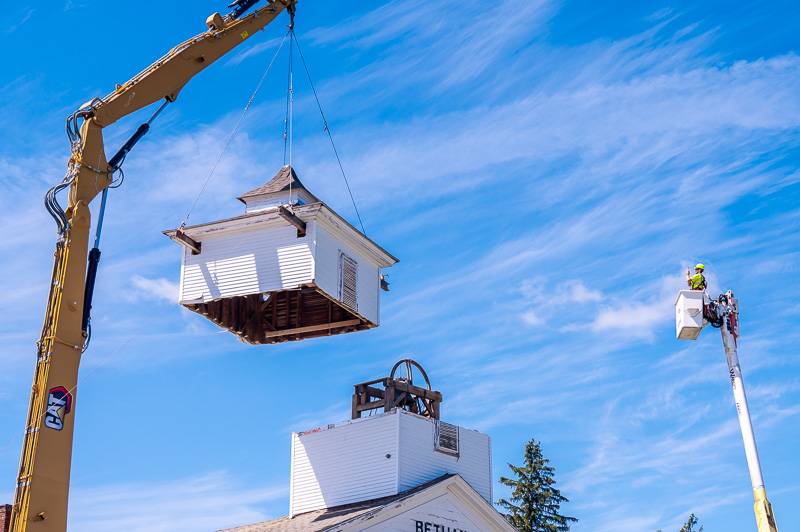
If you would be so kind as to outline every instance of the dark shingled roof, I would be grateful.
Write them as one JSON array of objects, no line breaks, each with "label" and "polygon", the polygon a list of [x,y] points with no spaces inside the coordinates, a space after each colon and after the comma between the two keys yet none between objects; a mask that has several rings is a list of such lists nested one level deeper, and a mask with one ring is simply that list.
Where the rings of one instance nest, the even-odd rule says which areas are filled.
[{"label": "dark shingled roof", "polygon": [[274,177],[264,184],[241,195],[238,199],[244,202],[246,198],[268,194],[277,193],[287,191],[291,188],[304,190],[318,201],[302,183],[299,179],[293,167],[289,165],[284,165],[274,176]]},{"label": "dark shingled roof", "polygon": [[219,531],[220,532],[322,532],[330,530],[351,520],[355,520],[368,514],[374,514],[393,503],[414,495],[428,488],[455,476],[454,474],[447,474],[395,495],[299,514],[291,518],[287,516],[277,519]]}]

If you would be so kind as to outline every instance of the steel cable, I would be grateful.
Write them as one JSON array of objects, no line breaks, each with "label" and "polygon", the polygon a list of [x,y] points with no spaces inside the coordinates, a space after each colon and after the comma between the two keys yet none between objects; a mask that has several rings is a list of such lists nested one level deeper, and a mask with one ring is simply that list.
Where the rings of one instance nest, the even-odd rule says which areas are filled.
[{"label": "steel cable", "polygon": [[366,236],[366,232],[363,221],[357,206],[337,149],[334,142],[331,131],[318,96],[306,62],[295,33],[291,31],[291,34],[297,47],[298,53],[300,57],[319,110],[323,123],[323,127],[328,137],[338,164],[358,220],[361,227],[362,233]]},{"label": "steel cable", "polygon": [[287,37],[289,36],[289,32],[284,36],[272,58],[245,106],[236,123],[233,129],[229,135],[221,151],[193,202],[186,214],[182,222],[180,227],[184,227],[196,205],[199,199],[207,187],[223,157],[232,142],[256,96],[264,82],[281,50]]}]

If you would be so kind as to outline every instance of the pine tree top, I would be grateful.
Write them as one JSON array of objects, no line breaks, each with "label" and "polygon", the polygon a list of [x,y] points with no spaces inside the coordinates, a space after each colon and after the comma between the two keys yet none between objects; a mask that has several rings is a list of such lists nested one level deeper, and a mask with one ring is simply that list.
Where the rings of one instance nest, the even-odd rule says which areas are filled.
[{"label": "pine tree top", "polygon": [[543,455],[540,443],[532,439],[525,446],[522,466],[508,465],[513,477],[501,477],[499,482],[512,489],[510,499],[500,499],[497,504],[508,513],[504,515],[511,525],[523,532],[565,532],[569,530],[570,524],[576,522],[577,518],[560,515],[560,505],[568,500],[555,486],[555,469]]},{"label": "pine tree top", "polygon": [[687,521],[680,530],[679,532],[703,532],[703,525],[699,529],[693,528],[700,523],[698,519],[693,512],[691,513]]}]

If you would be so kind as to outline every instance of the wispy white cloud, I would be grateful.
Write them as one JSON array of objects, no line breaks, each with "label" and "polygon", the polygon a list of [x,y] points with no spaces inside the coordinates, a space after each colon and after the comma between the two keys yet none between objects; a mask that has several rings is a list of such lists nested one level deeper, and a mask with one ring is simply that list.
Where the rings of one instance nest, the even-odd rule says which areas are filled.
[{"label": "wispy white cloud", "polygon": [[163,301],[169,303],[176,303],[178,299],[178,283],[164,278],[159,278],[151,279],[143,277],[139,275],[134,275],[131,281],[134,287],[142,297]]},{"label": "wispy white cloud", "polygon": [[538,326],[544,324],[544,319],[538,314],[533,310],[529,309],[522,313],[521,318],[524,323],[529,326]]},{"label": "wispy white cloud", "polygon": [[338,401],[320,411],[304,412],[291,421],[289,425],[283,429],[286,432],[297,432],[310,430],[316,427],[326,426],[330,423],[335,423],[349,419],[351,415],[349,402],[342,401]]},{"label": "wispy white cloud", "polygon": [[[573,279],[563,279],[558,272],[554,272],[548,277],[540,276],[523,282],[520,289],[520,293],[523,299],[521,318],[526,325],[534,327],[546,326],[555,330],[555,324],[561,323],[570,316],[587,312],[583,305],[590,303],[596,303],[603,300],[602,292],[588,288],[582,281]],[[574,329],[568,325],[566,329]]]},{"label": "wispy white cloud", "polygon": [[[364,184],[375,175],[383,176],[382,187],[364,187],[372,193],[363,200],[379,202],[384,195],[396,194],[397,187],[413,185],[431,187],[427,194],[448,194],[452,187],[443,183],[481,171],[484,180],[494,176],[487,169],[523,158],[543,163],[579,151],[584,161],[572,176],[548,194],[572,196],[582,185],[589,198],[609,185],[606,179],[621,179],[632,184],[643,181],[654,168],[671,161],[690,166],[696,156],[707,156],[733,142],[750,142],[736,133],[751,128],[788,128],[800,125],[800,104],[791,86],[800,68],[800,58],[788,56],[780,58],[646,78],[635,81],[586,86],[549,95],[535,94],[490,108],[480,107],[463,112],[417,120],[380,135],[364,135],[355,160],[350,163],[356,182]],[[694,182],[719,172],[720,168],[707,167],[700,174],[685,179],[685,188],[677,190],[674,196],[693,202]],[[754,189],[753,179],[724,189],[715,187],[703,196],[714,201],[714,191],[722,196]],[[599,187],[588,190],[578,177],[592,174]],[[726,139],[709,137],[713,131],[730,130]],[[766,91],[772,95],[767,103],[758,96]],[[406,159],[407,152],[416,154],[412,161]],[[363,143],[372,136],[380,141]]]},{"label": "wispy white cloud", "polygon": [[526,299],[536,305],[553,305],[562,306],[570,304],[578,304],[601,301],[604,297],[601,291],[588,288],[582,281],[573,279],[564,279],[561,272],[555,271],[547,278],[540,277],[522,282],[521,292]]},{"label": "wispy white cloud", "polygon": [[674,303],[676,293],[685,287],[685,281],[678,275],[663,277],[657,284],[657,290],[655,294],[643,297],[632,290],[627,293],[618,295],[607,305],[603,305],[589,326],[593,332],[600,333],[611,331],[637,338],[639,337],[652,338],[656,328],[674,319]]},{"label": "wispy white cloud", "polygon": [[4,34],[11,34],[15,32],[27,22],[31,19],[34,14],[36,10],[33,8],[28,8],[17,20],[3,30]]},{"label": "wispy white cloud", "polygon": [[283,38],[274,38],[254,45],[236,54],[227,61],[226,65],[232,66],[236,66],[252,57],[258,56],[268,51],[274,52],[280,44]]},{"label": "wispy white cloud", "polygon": [[288,489],[284,486],[255,486],[245,487],[235,481],[226,472],[213,472],[198,476],[166,481],[135,482],[86,488],[80,486],[72,491],[70,514],[70,528],[87,532],[115,530],[150,532],[171,532],[205,530],[213,530],[267,519],[268,515],[262,509],[264,504],[286,496]]}]

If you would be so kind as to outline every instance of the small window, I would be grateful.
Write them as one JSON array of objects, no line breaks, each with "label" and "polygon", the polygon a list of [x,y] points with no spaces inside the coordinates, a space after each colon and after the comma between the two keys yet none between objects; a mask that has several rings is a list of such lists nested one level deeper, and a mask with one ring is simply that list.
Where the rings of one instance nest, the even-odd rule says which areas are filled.
[{"label": "small window", "polygon": [[343,253],[340,253],[339,276],[339,298],[342,303],[353,310],[357,310],[357,276],[358,264],[355,260]]},{"label": "small window", "polygon": [[435,437],[435,450],[441,452],[458,456],[459,454],[459,429],[457,426],[436,420]]}]

